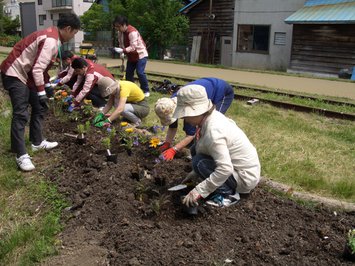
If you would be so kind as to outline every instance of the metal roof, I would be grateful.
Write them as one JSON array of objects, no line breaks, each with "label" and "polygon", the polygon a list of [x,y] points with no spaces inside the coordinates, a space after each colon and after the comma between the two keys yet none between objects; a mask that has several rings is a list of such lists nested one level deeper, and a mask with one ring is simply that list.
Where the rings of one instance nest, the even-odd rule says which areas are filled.
[{"label": "metal roof", "polygon": [[[317,0],[311,0],[306,2],[305,6],[284,20],[286,23],[291,24],[355,24],[355,1],[338,0]],[[320,5],[310,5],[306,6],[306,4],[312,2],[312,3],[319,2],[324,3]],[[325,4],[325,2],[329,2],[330,4]],[[340,2],[335,4],[334,2]]]},{"label": "metal roof", "polygon": [[191,9],[198,4],[204,0],[192,0],[191,2],[183,7],[179,10],[179,13],[183,13],[185,14],[189,12],[190,10]]},{"label": "metal roof", "polygon": [[338,4],[342,3],[355,2],[355,0],[307,0],[304,6],[310,6],[323,5],[327,5]]}]

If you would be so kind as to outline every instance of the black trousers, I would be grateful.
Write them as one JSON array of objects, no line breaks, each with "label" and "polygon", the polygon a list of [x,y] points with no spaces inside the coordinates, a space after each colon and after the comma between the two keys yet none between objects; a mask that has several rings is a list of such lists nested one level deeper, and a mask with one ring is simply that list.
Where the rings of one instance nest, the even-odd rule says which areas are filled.
[{"label": "black trousers", "polygon": [[[25,143],[25,127],[30,117],[30,125],[29,138],[33,145],[38,145],[43,141],[42,126],[44,116],[47,110],[43,108],[39,101],[39,98],[36,91],[31,90],[16,77],[8,76],[2,74],[2,79],[4,87],[9,93],[13,110],[13,115],[11,125],[11,150],[19,157],[27,153]],[[29,106],[31,106],[31,112],[29,112]]]}]

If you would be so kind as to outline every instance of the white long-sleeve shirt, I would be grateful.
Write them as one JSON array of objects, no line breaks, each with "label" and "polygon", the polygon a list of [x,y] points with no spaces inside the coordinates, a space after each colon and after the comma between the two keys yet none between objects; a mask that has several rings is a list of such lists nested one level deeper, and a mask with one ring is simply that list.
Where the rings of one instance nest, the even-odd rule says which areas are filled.
[{"label": "white long-sleeve shirt", "polygon": [[229,176],[233,175],[236,180],[237,184],[236,192],[243,193],[249,193],[258,183],[260,179],[260,171],[261,169],[257,151],[243,131],[239,128],[233,120],[229,119],[219,112],[214,110],[207,118],[203,124],[200,133],[200,137],[196,144],[196,153],[208,155],[214,159],[216,166],[215,171],[206,179],[197,185],[196,188],[200,195],[205,198],[223,184],[227,180]]}]

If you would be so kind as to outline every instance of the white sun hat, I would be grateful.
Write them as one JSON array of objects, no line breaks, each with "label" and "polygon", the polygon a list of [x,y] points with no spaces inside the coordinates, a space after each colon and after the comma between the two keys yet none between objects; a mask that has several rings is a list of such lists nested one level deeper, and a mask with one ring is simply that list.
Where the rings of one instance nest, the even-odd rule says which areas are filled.
[{"label": "white sun hat", "polygon": [[177,96],[177,105],[174,113],[172,117],[177,119],[184,117],[191,117],[200,115],[205,113],[213,107],[213,103],[209,100],[205,89],[203,86],[197,85],[191,84],[193,85],[188,85],[183,87],[178,91]]}]

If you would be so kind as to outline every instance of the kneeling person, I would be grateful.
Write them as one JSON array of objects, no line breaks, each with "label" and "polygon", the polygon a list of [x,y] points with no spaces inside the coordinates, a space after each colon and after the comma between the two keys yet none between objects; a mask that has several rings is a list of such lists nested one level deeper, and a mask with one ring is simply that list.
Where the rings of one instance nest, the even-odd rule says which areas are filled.
[{"label": "kneeling person", "polygon": [[[141,119],[149,115],[149,107],[148,103],[145,99],[143,91],[134,83],[129,81],[114,81],[107,77],[99,79],[98,86],[102,97],[109,97],[108,101],[101,113],[96,116],[93,121],[94,125],[98,127],[109,126],[113,121],[121,116],[130,122],[135,126],[139,126],[141,123]],[[113,113],[107,117],[104,115],[109,112],[112,107],[116,108]]]}]

